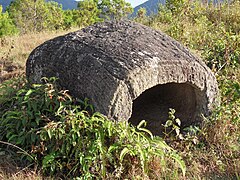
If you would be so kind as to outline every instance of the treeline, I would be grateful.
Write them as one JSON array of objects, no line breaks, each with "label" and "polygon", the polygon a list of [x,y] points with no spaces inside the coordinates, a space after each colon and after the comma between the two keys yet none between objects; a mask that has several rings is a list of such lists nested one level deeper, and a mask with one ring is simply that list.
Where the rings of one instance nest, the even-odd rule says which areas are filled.
[{"label": "treeline", "polygon": [[109,19],[118,19],[127,16],[133,12],[133,8],[131,7],[130,3],[125,2],[125,0],[85,0],[79,1],[77,9],[69,10],[63,10],[61,5],[53,1],[47,2],[44,0],[14,0],[3,14],[2,10],[2,6],[0,4],[0,37],[20,33],[34,32],[38,32],[46,30],[51,30],[68,29],[72,27],[82,27],[87,26],[96,22],[100,22]]}]

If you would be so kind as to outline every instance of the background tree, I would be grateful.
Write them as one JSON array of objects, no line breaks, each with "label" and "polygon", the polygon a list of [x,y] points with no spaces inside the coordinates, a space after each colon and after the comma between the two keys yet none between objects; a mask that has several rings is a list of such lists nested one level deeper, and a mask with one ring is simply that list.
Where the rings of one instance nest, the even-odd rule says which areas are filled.
[{"label": "background tree", "polygon": [[186,1],[187,0],[166,0],[166,5],[167,9],[168,9],[174,14],[179,14],[182,9],[183,8]]},{"label": "background tree", "polygon": [[133,12],[133,8],[132,8],[130,3],[128,3],[124,0],[101,0],[103,1],[98,1],[98,6],[100,10],[101,8],[101,14],[104,18],[105,19],[121,19],[122,17],[126,17],[132,13]]},{"label": "background tree", "polygon": [[124,0],[83,0],[78,3],[79,12],[79,20],[78,25],[81,21],[84,25],[88,25],[90,24],[108,19],[121,19],[122,17],[126,17],[133,12],[133,8],[131,7],[130,3],[128,3]]},{"label": "background tree", "polygon": [[7,12],[5,16],[8,16],[14,21],[10,23],[15,24],[20,33],[24,34],[28,32],[40,32],[45,30],[49,30],[68,29],[75,26],[82,27],[90,25],[94,23],[103,21],[107,19],[121,19],[122,17],[126,17],[134,11],[131,5],[124,0],[83,0],[79,1],[78,5],[78,9],[63,11],[62,6],[55,2],[51,1],[47,2],[44,0],[16,0],[11,2],[10,6],[7,8]]},{"label": "background tree", "polygon": [[98,9],[98,5],[96,0],[83,0],[78,3],[78,11],[76,11],[75,16],[75,20],[77,25],[81,27],[82,26],[87,26],[96,22],[101,21],[100,15],[101,11],[102,10]]},{"label": "background tree", "polygon": [[141,7],[137,12],[136,17],[134,20],[142,24],[147,25],[147,24],[149,20],[147,16],[146,15],[147,12],[146,9]]},{"label": "background tree", "polygon": [[76,26],[76,22],[75,19],[77,18],[75,18],[78,13],[76,12],[79,10],[74,9],[72,10],[65,10],[63,13],[64,17],[63,18],[63,29],[71,29],[69,28],[74,27]]},{"label": "background tree", "polygon": [[146,9],[141,7],[137,12],[137,18],[144,18],[146,15]]},{"label": "background tree", "polygon": [[43,8],[43,9],[45,13],[44,15],[45,15],[44,19],[45,27],[44,27],[45,29],[54,30],[61,29],[63,28],[64,20],[64,12],[62,8],[62,5],[60,5],[56,2],[52,1],[45,3],[45,8]]},{"label": "background tree", "polygon": [[63,21],[63,12],[62,7],[55,2],[45,2],[45,0],[14,0],[10,5],[7,11],[8,11],[11,17],[14,21],[14,22],[21,32],[21,33],[32,32],[32,31],[36,32],[42,31],[47,29],[49,30],[58,29],[62,27]]},{"label": "background tree", "polygon": [[0,4],[0,37],[8,35],[12,35],[17,33],[18,32],[12,20],[13,19],[10,19],[8,12],[2,13],[2,7]]}]

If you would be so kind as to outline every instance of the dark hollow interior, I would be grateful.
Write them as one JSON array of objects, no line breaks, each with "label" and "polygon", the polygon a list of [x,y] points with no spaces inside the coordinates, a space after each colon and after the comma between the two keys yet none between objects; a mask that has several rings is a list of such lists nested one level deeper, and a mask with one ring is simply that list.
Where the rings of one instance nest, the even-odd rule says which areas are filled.
[{"label": "dark hollow interior", "polygon": [[144,91],[140,96],[136,98],[133,102],[132,114],[129,120],[130,123],[136,126],[143,119],[147,121],[147,128],[155,135],[162,135],[163,125],[166,121],[168,117],[169,108],[172,108],[176,110],[175,117],[181,119],[182,127],[190,125],[194,119],[196,115],[197,101],[195,90],[190,84],[184,83],[168,83],[166,84],[158,85]]}]

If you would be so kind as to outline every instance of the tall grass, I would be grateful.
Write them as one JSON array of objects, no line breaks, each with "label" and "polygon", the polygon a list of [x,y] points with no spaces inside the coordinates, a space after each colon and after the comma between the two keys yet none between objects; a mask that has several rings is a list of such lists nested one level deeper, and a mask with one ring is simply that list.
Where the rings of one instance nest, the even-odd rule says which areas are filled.
[{"label": "tall grass", "polygon": [[161,7],[159,13],[148,20],[145,24],[149,25],[154,28],[161,30],[165,32],[172,37],[183,43],[185,45],[201,55],[203,59],[209,67],[216,71],[220,70],[226,66],[236,66],[240,64],[240,36],[239,32],[240,28],[239,16],[240,12],[240,2],[236,1],[229,5],[224,3],[218,6],[207,6],[202,4],[197,1],[186,1],[185,0],[178,13],[173,12],[169,9],[165,7]]},{"label": "tall grass", "polygon": [[76,29],[72,29],[67,31],[49,32],[31,33],[25,34],[18,36],[12,36],[4,37],[0,38],[0,83],[8,79],[19,76],[19,75],[24,74],[25,68],[26,59],[27,59],[31,51],[39,45],[46,41],[50,39],[67,33],[71,31],[78,30]]}]

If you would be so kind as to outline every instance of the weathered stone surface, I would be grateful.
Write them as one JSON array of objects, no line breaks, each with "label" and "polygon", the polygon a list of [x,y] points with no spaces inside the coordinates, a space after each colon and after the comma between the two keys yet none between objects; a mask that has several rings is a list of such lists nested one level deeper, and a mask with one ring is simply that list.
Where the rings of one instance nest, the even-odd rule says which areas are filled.
[{"label": "weathered stone surface", "polygon": [[149,121],[149,128],[153,130],[155,134],[158,134],[158,129],[163,120],[166,120],[168,113],[168,108],[175,108],[177,112],[176,115],[181,118],[182,122],[187,125],[198,121],[200,114],[208,115],[216,102],[218,91],[217,83],[213,74],[205,64],[180,44],[163,33],[142,25],[129,21],[116,21],[102,23],[91,26],[79,31],[67,34],[48,41],[36,48],[30,55],[27,61],[27,66],[26,73],[29,80],[34,83],[39,82],[42,76],[50,77],[54,76],[59,78],[61,86],[68,89],[75,96],[82,97],[88,97],[96,109],[110,118],[117,120],[128,120],[136,125],[141,119],[145,119]]}]

